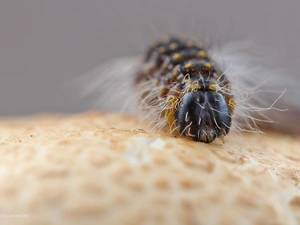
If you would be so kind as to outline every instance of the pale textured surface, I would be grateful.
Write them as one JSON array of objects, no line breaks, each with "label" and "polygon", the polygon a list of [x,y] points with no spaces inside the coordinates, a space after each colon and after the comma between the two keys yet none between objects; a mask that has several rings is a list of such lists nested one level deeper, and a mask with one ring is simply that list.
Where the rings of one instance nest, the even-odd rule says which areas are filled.
[{"label": "pale textured surface", "polygon": [[[129,117],[91,113],[79,115],[56,117],[48,116],[6,120],[1,120],[0,145],[0,224],[173,224],[264,224],[300,224],[300,138],[273,134],[264,136],[250,135],[239,137],[232,133],[226,137],[224,146],[219,140],[209,145],[160,134],[152,134],[136,128],[146,128]],[[27,214],[28,218],[8,218],[4,215]]]}]

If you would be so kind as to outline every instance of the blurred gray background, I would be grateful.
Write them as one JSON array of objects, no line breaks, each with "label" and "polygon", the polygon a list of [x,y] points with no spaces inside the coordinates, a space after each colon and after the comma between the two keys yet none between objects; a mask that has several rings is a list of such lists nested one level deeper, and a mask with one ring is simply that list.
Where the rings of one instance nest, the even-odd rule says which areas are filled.
[{"label": "blurred gray background", "polygon": [[78,89],[73,87],[72,82],[76,77],[106,60],[121,56],[140,54],[144,46],[160,32],[165,32],[169,30],[180,30],[188,25],[195,35],[206,33],[224,42],[238,40],[253,39],[267,50],[269,56],[274,58],[276,67],[296,71],[300,69],[300,0],[290,0],[211,0],[207,1],[197,0],[147,0],[1,0],[0,2],[0,116],[9,116],[33,114],[43,112],[62,112],[73,113],[88,110],[91,104],[78,98]]}]

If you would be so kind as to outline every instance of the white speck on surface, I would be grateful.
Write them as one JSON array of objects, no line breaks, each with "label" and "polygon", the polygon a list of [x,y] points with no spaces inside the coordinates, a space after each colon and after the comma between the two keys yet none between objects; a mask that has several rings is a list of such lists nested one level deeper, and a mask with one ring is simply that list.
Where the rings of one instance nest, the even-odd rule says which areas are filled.
[{"label": "white speck on surface", "polygon": [[161,150],[163,149],[165,145],[165,141],[164,141],[160,138],[156,138],[150,145],[150,147],[156,149]]},{"label": "white speck on surface", "polygon": [[150,144],[153,140],[152,138],[143,137],[139,136],[134,136],[128,140],[128,144],[124,152],[124,158],[133,164],[139,164],[147,162],[150,158],[149,153],[145,150],[148,149]]}]

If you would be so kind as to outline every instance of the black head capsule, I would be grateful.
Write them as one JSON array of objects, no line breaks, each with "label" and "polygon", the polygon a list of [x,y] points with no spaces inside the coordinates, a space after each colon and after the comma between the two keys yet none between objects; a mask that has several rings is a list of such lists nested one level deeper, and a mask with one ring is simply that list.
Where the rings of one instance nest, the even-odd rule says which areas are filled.
[{"label": "black head capsule", "polygon": [[176,126],[179,126],[179,130],[182,135],[193,138],[193,140],[207,143],[211,143],[213,141],[218,137],[223,138],[229,131],[231,124],[231,118],[229,109],[223,95],[215,91],[204,91],[199,90],[195,91],[189,92],[183,96],[175,113]]}]

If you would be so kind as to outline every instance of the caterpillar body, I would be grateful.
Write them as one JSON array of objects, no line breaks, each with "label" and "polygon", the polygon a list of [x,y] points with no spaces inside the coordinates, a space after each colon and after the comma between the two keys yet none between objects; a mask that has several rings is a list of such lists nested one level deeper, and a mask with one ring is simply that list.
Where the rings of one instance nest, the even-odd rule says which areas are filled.
[{"label": "caterpillar body", "polygon": [[171,131],[179,132],[181,135],[192,138],[193,140],[208,143],[212,142],[218,137],[222,139],[229,131],[231,124],[231,115],[233,114],[235,103],[231,90],[231,86],[225,74],[218,68],[216,64],[208,55],[207,51],[199,41],[190,38],[166,37],[153,43],[148,50],[143,63],[135,78],[135,84],[140,88],[140,102],[143,109],[153,109],[157,115],[158,121],[162,126],[169,127]]},{"label": "caterpillar body", "polygon": [[[113,111],[122,109],[127,111],[138,112],[143,119],[147,119],[152,127],[159,130],[168,129],[170,133],[201,142],[210,143],[219,137],[224,143],[224,138],[230,131],[246,131],[263,133],[257,124],[294,133],[299,131],[293,126],[289,126],[291,120],[300,110],[300,104],[294,104],[290,97],[295,95],[300,96],[291,83],[297,83],[288,77],[266,69],[258,65],[256,58],[236,51],[235,47],[229,46],[222,53],[208,48],[201,42],[195,38],[170,35],[159,39],[150,44],[143,57],[129,57],[116,59],[102,65],[82,76],[87,83],[82,90],[84,96],[91,93],[98,92],[97,99],[101,110]],[[290,106],[294,107],[289,113],[280,114]],[[279,103],[280,108],[274,107]],[[284,79],[285,82],[277,82]],[[136,110],[138,106],[140,110]]]}]

